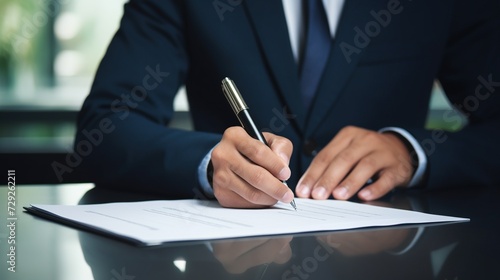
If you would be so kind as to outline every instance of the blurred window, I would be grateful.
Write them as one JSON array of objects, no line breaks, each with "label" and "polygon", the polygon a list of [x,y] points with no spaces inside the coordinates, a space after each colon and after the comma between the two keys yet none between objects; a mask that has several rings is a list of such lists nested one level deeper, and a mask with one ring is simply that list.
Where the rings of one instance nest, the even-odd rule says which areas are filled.
[{"label": "blurred window", "polygon": [[103,1],[91,0],[0,0],[0,104],[18,106],[41,106],[79,108],[84,98],[88,93],[93,76],[110,40],[118,27],[123,11],[124,0],[109,0]]}]

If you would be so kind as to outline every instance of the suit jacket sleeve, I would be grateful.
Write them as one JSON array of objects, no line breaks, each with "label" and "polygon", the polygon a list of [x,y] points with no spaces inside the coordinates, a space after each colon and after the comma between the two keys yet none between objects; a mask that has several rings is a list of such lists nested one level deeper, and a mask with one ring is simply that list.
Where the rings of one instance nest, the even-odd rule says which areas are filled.
[{"label": "suit jacket sleeve", "polygon": [[[498,170],[498,159],[500,155],[500,93],[500,7],[498,1],[482,1],[481,4],[474,2],[455,1],[454,13],[448,41],[441,66],[438,74],[438,78],[451,103],[460,111],[467,116],[468,124],[457,132],[433,130],[415,129],[408,129],[419,141],[427,155],[428,161],[427,186],[432,187],[462,186],[469,187],[480,185],[500,185],[500,174]],[[457,113],[448,112],[443,114],[443,120],[454,129],[458,129],[460,125],[459,117]]]},{"label": "suit jacket sleeve", "polygon": [[96,74],[92,89],[83,106],[79,116],[74,151],[82,156],[81,166],[90,171],[92,181],[112,187],[167,194],[172,197],[193,197],[197,185],[197,167],[207,153],[220,139],[220,134],[185,131],[167,127],[173,115],[173,99],[179,88],[184,82],[189,66],[188,56],[185,45],[183,12],[181,6],[183,1],[151,1],[131,1],[125,5],[121,26],[112,40]]}]

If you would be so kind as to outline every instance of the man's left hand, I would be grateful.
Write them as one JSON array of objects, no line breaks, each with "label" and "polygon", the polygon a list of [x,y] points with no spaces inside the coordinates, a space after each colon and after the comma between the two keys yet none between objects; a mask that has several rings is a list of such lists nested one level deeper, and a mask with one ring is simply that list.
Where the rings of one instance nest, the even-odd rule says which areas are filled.
[{"label": "man's left hand", "polygon": [[[345,200],[350,198],[357,193],[359,198],[363,200],[376,200],[398,186],[405,186],[409,183],[414,172],[410,152],[401,139],[394,134],[389,132],[381,133],[356,127],[350,126],[342,129],[317,155],[298,183],[296,193],[298,197],[318,199],[327,199],[331,194],[336,199]],[[366,185],[369,180],[374,181],[370,184]]]}]

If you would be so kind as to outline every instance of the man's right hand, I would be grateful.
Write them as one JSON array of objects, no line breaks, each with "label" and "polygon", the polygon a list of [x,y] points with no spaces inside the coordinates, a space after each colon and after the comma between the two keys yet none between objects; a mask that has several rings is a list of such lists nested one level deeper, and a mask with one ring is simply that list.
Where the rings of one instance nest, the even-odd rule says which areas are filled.
[{"label": "man's right hand", "polygon": [[221,142],[212,150],[211,159],[214,170],[212,183],[215,196],[222,206],[236,208],[261,208],[274,205],[278,201],[289,203],[293,200],[294,194],[282,181],[289,179],[291,172],[288,166],[293,148],[292,144],[288,139],[269,133],[264,133],[268,146],[248,135],[242,127],[230,127],[224,132]]}]

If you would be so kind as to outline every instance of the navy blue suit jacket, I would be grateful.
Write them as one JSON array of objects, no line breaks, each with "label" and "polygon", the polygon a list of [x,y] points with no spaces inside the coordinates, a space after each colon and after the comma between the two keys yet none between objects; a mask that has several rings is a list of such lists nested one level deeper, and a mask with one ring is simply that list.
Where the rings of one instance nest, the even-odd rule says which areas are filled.
[{"label": "navy blue suit jacket", "polygon": [[[82,165],[90,168],[93,181],[119,187],[167,194],[174,197],[192,197],[198,185],[197,169],[202,159],[219,141],[224,130],[239,123],[221,92],[220,81],[227,76],[235,81],[254,115],[255,122],[263,129],[288,138],[294,143],[294,151],[290,164],[292,175],[289,184],[293,188],[313,158],[314,151],[319,151],[345,126],[352,125],[374,130],[393,125],[406,129],[421,143],[429,159],[424,185],[430,187],[500,185],[498,167],[500,132],[500,1],[431,1],[361,0],[345,2],[331,54],[317,94],[308,112],[301,103],[298,80],[298,67],[294,61],[281,0],[214,1],[198,0],[131,0],[125,7],[123,19],[96,74],[95,81],[79,115],[75,151],[82,154]],[[469,121],[467,126],[458,132],[432,131],[425,128],[432,85],[438,79],[451,102],[464,111]],[[173,98],[181,85],[186,87],[195,132],[168,128],[173,114]],[[459,127],[459,117],[453,113],[446,113],[442,118],[453,127]]]}]

